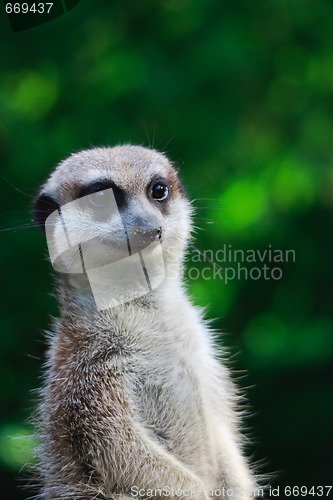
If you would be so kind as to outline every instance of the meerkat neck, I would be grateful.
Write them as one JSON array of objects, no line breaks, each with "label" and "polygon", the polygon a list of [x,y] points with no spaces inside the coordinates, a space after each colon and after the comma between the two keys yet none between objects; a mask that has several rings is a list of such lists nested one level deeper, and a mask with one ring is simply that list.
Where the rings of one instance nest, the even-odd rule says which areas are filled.
[{"label": "meerkat neck", "polygon": [[97,310],[96,304],[90,288],[87,276],[82,275],[73,277],[64,273],[58,281],[57,291],[59,299],[59,305],[61,317],[67,317],[75,318],[79,321],[86,321],[88,318],[93,321],[106,311],[108,311],[108,317],[118,317],[122,315],[126,316],[126,311],[130,308],[132,311],[136,309],[143,310],[160,309],[158,310],[168,309],[171,303],[174,304],[186,299],[182,282],[179,276],[166,277],[162,284],[155,289],[144,295],[129,302],[100,311]]}]

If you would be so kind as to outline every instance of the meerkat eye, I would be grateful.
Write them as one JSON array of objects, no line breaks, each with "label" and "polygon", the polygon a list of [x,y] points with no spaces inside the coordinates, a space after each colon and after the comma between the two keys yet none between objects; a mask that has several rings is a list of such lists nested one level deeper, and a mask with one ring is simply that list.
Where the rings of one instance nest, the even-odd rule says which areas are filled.
[{"label": "meerkat eye", "polygon": [[79,193],[79,198],[82,200],[81,205],[84,210],[88,208],[97,210],[105,208],[106,209],[113,207],[115,199],[119,210],[126,205],[126,193],[118,186],[108,179],[107,181],[101,182],[96,182],[86,186],[82,187]]},{"label": "meerkat eye", "polygon": [[166,200],[170,193],[170,187],[168,182],[164,180],[157,180],[152,186],[151,190],[151,194],[152,198],[158,201],[162,201]]},{"label": "meerkat eye", "polygon": [[95,211],[99,211],[103,209],[107,208],[112,205],[113,197],[113,191],[106,186],[102,184],[95,184],[83,189],[80,194],[80,204],[83,209],[91,209]]},{"label": "meerkat eye", "polygon": [[95,193],[89,195],[87,198],[88,203],[93,207],[99,208],[100,207],[104,207],[110,203],[112,195],[112,190],[107,189],[105,190],[100,190]]}]

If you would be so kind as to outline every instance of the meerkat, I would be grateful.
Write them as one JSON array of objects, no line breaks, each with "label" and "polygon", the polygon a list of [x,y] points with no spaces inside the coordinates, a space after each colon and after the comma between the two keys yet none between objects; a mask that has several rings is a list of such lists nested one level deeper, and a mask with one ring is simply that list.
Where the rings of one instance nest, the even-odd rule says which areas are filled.
[{"label": "meerkat", "polygon": [[[193,305],[187,295],[182,278],[183,262],[192,227],[192,208],[174,167],[164,154],[139,146],[130,145],[90,149],[72,155],[56,167],[36,198],[34,210],[36,224],[45,230],[53,246],[55,267],[58,271],[57,288],[60,315],[48,336],[49,349],[38,414],[39,461],[38,472],[40,491],[36,499],[71,499],[160,498],[206,500],[210,498],[232,498],[238,500],[253,498],[256,485],[255,476],[245,457],[243,449],[244,438],[239,429],[238,395],[228,371],[218,358],[212,335],[202,316],[202,311]],[[104,288],[109,296],[107,265],[121,264],[126,254],[134,259],[150,245],[155,246],[145,260],[144,270],[162,268],[160,279],[136,295],[119,295],[111,286],[111,295],[104,304],[99,299],[96,286],[101,278]],[[69,252],[63,251],[62,233],[65,219],[65,229]],[[103,269],[97,279],[90,271]],[[108,192],[112,195],[112,211]],[[126,264],[118,274],[125,272]]]}]

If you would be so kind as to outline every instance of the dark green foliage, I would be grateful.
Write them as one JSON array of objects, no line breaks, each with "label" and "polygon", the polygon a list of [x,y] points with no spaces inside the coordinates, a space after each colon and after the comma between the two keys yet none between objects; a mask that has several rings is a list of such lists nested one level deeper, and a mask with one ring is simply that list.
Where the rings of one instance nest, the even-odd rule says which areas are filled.
[{"label": "dark green foliage", "polygon": [[[0,258],[2,266],[0,395],[1,399],[0,446],[1,487],[4,498],[25,498],[23,493],[13,488],[14,475],[29,458],[30,442],[19,437],[31,432],[25,421],[34,405],[30,390],[38,385],[44,351],[41,331],[49,326],[49,314],[56,315],[56,301],[50,296],[52,281],[43,234],[20,225],[30,223],[32,198],[54,165],[73,151],[91,146],[133,142],[163,150],[178,164],[190,197],[196,200],[198,233],[195,245],[203,251],[210,250],[222,271],[219,275],[208,262],[200,262],[193,250],[189,253],[186,275],[195,303],[208,306],[207,316],[217,318],[212,326],[226,333],[223,342],[230,348],[235,368],[250,372],[240,383],[252,387],[248,391],[250,405],[257,413],[246,421],[255,439],[249,450],[256,459],[268,459],[264,471],[282,471],[274,482],[279,485],[327,485],[332,476],[331,427],[333,416],[332,362],[333,358],[332,279],[333,153],[333,2],[329,0],[273,0],[225,2],[218,0],[181,0],[102,2],[81,2],[69,13],[49,23],[14,35],[4,15],[0,25],[1,55],[0,93],[1,229],[12,228],[1,232]],[[224,245],[227,249],[294,250],[295,262],[241,262],[247,270],[266,265],[281,268],[282,279],[245,279],[245,269],[240,279],[225,283],[225,267],[237,268],[237,264],[216,259]],[[207,278],[193,279],[199,267]]]}]

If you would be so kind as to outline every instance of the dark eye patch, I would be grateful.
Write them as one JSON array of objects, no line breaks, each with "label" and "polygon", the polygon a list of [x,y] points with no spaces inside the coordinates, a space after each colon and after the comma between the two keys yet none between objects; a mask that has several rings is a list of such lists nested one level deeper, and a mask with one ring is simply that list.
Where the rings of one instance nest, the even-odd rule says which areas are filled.
[{"label": "dark eye patch", "polygon": [[125,207],[127,203],[127,196],[124,190],[118,186],[113,182],[109,180],[103,181],[96,181],[88,185],[81,187],[79,193],[79,198],[103,191],[108,189],[112,189],[119,209],[121,209]]},{"label": "dark eye patch", "polygon": [[59,204],[54,197],[45,193],[41,193],[35,201],[33,209],[34,215],[34,220],[37,226],[41,228],[45,232],[45,222],[48,216],[52,214],[54,211],[59,209]]}]

